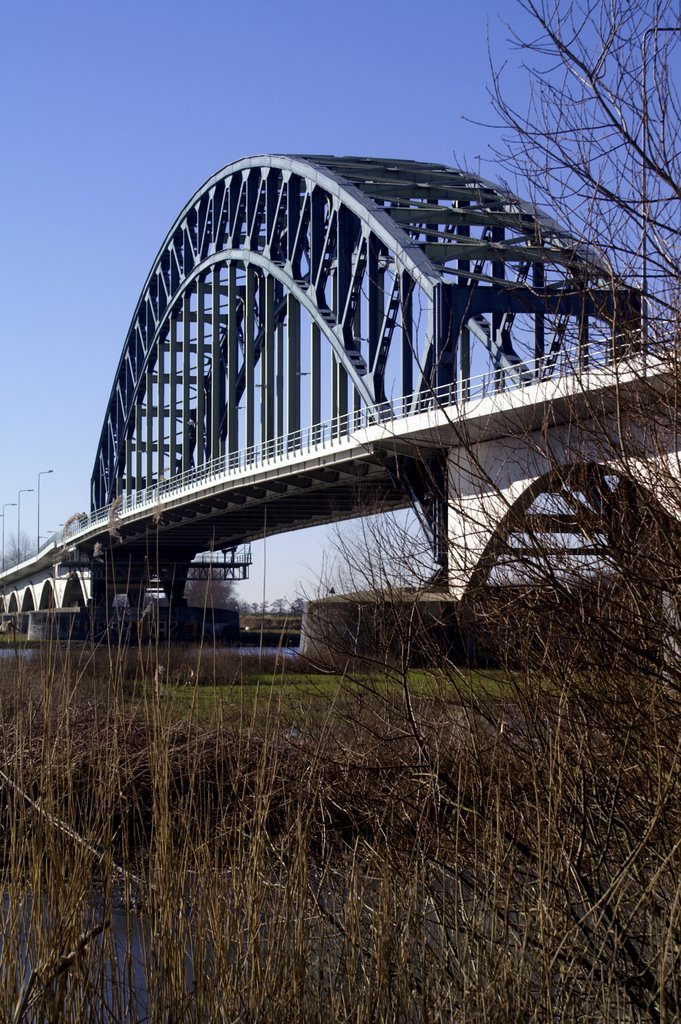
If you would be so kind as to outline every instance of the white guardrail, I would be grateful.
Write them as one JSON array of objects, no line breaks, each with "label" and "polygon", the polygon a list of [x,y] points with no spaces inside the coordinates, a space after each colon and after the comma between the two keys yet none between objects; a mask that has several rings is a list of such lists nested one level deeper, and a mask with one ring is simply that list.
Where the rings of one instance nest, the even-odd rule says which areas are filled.
[{"label": "white guardrail", "polygon": [[112,510],[117,520],[148,507],[157,507],[163,500],[183,491],[201,489],[207,484],[224,480],[277,463],[326,450],[350,439],[360,430],[373,426],[383,426],[409,416],[454,405],[461,406],[488,396],[523,388],[540,383],[604,369],[612,363],[592,363],[582,371],[571,364],[558,367],[556,358],[544,356],[534,361],[525,362],[499,369],[489,369],[481,374],[418,394],[411,394],[360,409],[272,440],[212,459],[203,465],[176,475],[130,494],[124,494],[115,509],[107,505],[79,517],[64,530],[52,536],[42,550],[66,542],[72,543],[95,527],[107,524],[112,520]]}]

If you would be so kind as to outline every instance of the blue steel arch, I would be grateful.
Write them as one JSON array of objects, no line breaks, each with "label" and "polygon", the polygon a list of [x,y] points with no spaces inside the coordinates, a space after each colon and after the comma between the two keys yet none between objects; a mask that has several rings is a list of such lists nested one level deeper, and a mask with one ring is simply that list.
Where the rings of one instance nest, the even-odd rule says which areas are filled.
[{"label": "blue steel arch", "polygon": [[[208,180],[187,203],[166,236],[145,283],[128,332],[107,407],[92,476],[92,508],[104,507],[122,492],[129,493],[232,452],[264,442],[286,443],[304,427],[400,396],[418,397],[441,383],[463,382],[484,362],[524,379],[551,372],[559,353],[574,349],[579,359],[589,358],[588,320],[595,317],[607,322],[610,347],[618,339],[617,302],[607,267],[552,220],[502,188],[466,172],[435,164],[362,158],[258,156],[230,164]],[[304,320],[310,348],[303,352]],[[310,378],[304,395],[301,379]]]}]

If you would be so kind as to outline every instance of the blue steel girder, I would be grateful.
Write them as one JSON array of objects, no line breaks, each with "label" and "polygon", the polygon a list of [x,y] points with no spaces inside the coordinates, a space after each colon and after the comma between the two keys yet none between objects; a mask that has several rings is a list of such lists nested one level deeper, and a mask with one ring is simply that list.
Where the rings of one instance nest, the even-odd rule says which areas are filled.
[{"label": "blue steel girder", "polygon": [[[545,215],[476,175],[433,164],[360,158],[261,156],[233,162],[208,180],[182,210],[160,249],[140,296],[123,350],[104,421],[92,479],[92,507],[206,461],[263,441],[284,443],[302,427],[401,395],[414,395],[470,375],[476,350],[489,364],[526,374],[528,353],[519,349],[512,332],[519,313],[534,318],[533,356],[545,353],[545,321],[552,315],[561,327],[549,344],[550,353],[565,343],[565,319],[614,319],[608,268]],[[309,328],[309,354],[303,353],[302,322]],[[603,302],[593,301],[594,286],[602,286]],[[303,395],[302,377],[309,377],[309,391]]]}]

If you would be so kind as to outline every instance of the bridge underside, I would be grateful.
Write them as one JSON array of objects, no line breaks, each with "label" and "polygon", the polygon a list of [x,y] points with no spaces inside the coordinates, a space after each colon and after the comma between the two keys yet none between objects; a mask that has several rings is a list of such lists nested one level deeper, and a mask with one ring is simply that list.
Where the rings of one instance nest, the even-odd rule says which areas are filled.
[{"label": "bridge underside", "polygon": [[249,475],[248,481],[227,486],[223,482],[202,488],[201,492],[166,499],[158,510],[148,509],[118,518],[113,516],[103,529],[78,545],[81,557],[94,566],[93,598],[96,603],[110,603],[111,593],[134,591],[133,601],[140,600],[149,581],[156,578],[174,601],[181,600],[190,563],[198,552],[220,550],[291,530],[319,526],[359,516],[396,510],[410,504],[407,492],[400,482],[404,462],[392,452],[359,450],[352,456],[339,452],[335,462],[328,456],[308,461],[303,468],[294,464],[281,468],[275,476],[271,469]]},{"label": "bridge underside", "polygon": [[327,465],[290,477],[270,478],[263,473],[263,480],[244,487],[227,490],[222,486],[216,486],[213,492],[197,497],[183,497],[166,502],[157,520],[150,526],[148,512],[115,525],[116,539],[123,544],[126,555],[152,551],[192,553],[227,547],[295,529],[317,526],[361,515],[404,507],[408,502],[405,493],[396,487],[394,470],[388,465],[359,460],[334,467]]}]

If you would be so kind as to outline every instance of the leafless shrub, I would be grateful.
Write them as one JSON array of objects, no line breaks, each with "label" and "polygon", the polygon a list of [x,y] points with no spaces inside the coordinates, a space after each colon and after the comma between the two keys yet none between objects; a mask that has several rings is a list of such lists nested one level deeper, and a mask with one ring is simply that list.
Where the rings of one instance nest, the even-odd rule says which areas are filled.
[{"label": "leafless shrub", "polygon": [[121,540],[120,525],[120,512],[122,505],[122,497],[119,495],[112,500],[109,508],[107,528],[107,531],[112,540]]},{"label": "leafless shrub", "polygon": [[67,539],[80,525],[86,517],[86,513],[81,512],[73,514],[67,518],[62,529],[62,538]]}]

